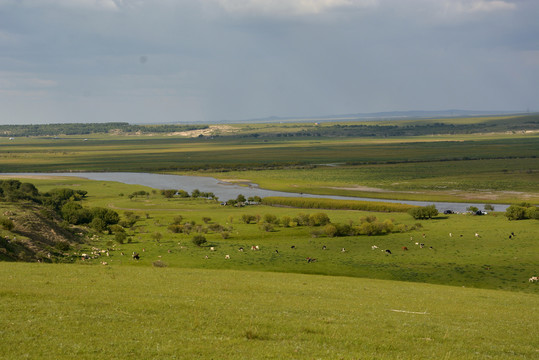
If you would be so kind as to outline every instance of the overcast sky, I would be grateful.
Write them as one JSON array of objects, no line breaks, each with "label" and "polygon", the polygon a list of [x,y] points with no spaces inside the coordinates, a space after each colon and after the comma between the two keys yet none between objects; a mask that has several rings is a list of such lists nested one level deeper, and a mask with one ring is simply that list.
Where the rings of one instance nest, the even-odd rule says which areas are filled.
[{"label": "overcast sky", "polygon": [[53,0],[0,0],[0,124],[125,121],[130,123],[203,122],[257,118],[272,116],[304,116],[404,110],[435,110],[456,109],[502,111],[539,111],[539,0]]}]

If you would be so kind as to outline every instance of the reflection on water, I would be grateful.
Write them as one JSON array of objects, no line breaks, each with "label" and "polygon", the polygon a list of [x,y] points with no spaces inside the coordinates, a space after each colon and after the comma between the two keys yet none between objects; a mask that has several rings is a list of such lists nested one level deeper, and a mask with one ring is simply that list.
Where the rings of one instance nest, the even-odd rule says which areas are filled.
[{"label": "reflection on water", "polygon": [[[325,195],[301,194],[276,191],[262,189],[253,184],[244,186],[223,182],[211,177],[155,174],[149,173],[109,172],[86,172],[82,173],[6,173],[3,175],[37,175],[60,176],[68,176],[85,178],[93,180],[108,181],[114,181],[129,184],[141,185],[159,189],[180,189],[190,192],[197,189],[203,192],[212,192],[222,200],[235,199],[240,193],[246,197],[257,196],[263,197],[274,196],[321,198],[327,198],[336,199],[402,203],[422,206],[434,204],[440,213],[446,210],[461,212],[465,212],[467,207],[474,206],[480,209],[484,209],[484,204],[462,203],[431,202],[381,199]],[[495,211],[505,211],[508,205],[495,204]]]}]

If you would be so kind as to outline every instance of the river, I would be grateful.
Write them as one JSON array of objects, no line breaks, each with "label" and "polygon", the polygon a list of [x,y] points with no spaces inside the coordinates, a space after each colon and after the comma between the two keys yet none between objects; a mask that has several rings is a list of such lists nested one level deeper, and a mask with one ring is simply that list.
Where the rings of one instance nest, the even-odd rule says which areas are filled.
[{"label": "river", "polygon": [[[469,206],[474,206],[480,209],[484,209],[485,204],[474,203],[432,202],[367,198],[326,195],[302,194],[268,190],[260,188],[255,184],[244,186],[220,181],[211,177],[143,173],[121,172],[89,172],[71,173],[2,173],[0,175],[19,176],[62,176],[79,177],[93,180],[106,181],[114,181],[129,184],[142,185],[157,189],[181,189],[191,193],[193,190],[197,189],[203,192],[212,192],[222,200],[235,199],[240,193],[246,197],[257,196],[264,197],[273,196],[296,197],[321,198],[401,203],[422,206],[434,204],[440,213],[446,210],[457,212],[464,212]],[[495,211],[505,211],[509,205],[501,204],[495,204]]]}]

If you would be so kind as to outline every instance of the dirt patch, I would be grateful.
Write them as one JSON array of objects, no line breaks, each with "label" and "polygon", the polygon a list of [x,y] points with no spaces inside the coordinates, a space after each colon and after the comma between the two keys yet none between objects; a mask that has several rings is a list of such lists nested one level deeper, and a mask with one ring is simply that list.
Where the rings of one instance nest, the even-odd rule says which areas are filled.
[{"label": "dirt patch", "polygon": [[211,125],[206,129],[194,130],[179,132],[170,133],[167,135],[172,136],[198,137],[199,135],[205,136],[211,136],[221,134],[238,132],[237,128],[227,125]]}]

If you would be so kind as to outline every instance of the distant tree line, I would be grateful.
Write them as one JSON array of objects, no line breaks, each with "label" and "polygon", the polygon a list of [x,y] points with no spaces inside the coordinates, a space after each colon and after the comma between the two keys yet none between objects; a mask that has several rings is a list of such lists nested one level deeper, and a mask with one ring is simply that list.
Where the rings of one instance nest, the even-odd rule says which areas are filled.
[{"label": "distant tree line", "polygon": [[162,133],[177,132],[204,129],[209,127],[206,125],[181,125],[177,124],[157,125],[134,125],[124,122],[109,122],[105,123],[71,123],[23,125],[0,125],[0,136],[8,136],[12,137],[19,136],[48,136],[71,135],[85,135],[97,133],[107,133],[113,131],[118,131],[124,133]]},{"label": "distant tree line", "polygon": [[423,122],[415,124],[406,123],[394,125],[375,124],[348,124],[344,123],[340,124],[297,124],[286,126],[283,131],[277,132],[273,131],[234,135],[240,137],[252,137],[257,138],[278,137],[384,137],[407,136],[437,135],[442,134],[467,134],[489,132],[498,132],[532,130],[539,130],[539,115],[528,115],[483,122],[455,124],[440,122]]}]

